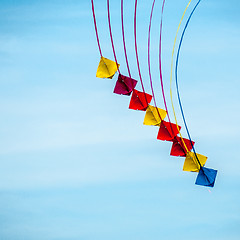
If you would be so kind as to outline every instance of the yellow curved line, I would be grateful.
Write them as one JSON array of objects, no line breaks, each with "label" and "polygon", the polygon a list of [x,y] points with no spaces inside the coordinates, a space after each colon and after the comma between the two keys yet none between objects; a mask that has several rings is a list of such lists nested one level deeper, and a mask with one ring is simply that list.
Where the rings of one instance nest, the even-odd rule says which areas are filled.
[{"label": "yellow curved line", "polygon": [[182,21],[189,6],[192,0],[190,0],[186,8],[185,9],[179,24],[178,27],[175,38],[173,47],[171,63],[171,67],[170,82],[170,90],[171,102],[173,111],[176,124],[178,130],[182,141],[187,152],[189,152],[187,147],[180,132],[180,129],[178,124],[177,121],[176,113],[174,107],[173,101],[172,88],[172,84],[173,62],[175,48],[177,37]]}]

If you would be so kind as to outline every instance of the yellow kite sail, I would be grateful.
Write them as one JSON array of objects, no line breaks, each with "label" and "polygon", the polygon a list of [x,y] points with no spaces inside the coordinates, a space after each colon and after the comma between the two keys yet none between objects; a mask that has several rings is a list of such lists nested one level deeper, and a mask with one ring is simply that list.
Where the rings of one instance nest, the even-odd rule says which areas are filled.
[{"label": "yellow kite sail", "polygon": [[113,61],[103,57],[101,57],[98,67],[96,75],[96,77],[101,78],[107,78],[112,79],[116,72],[117,72],[120,65]]},{"label": "yellow kite sail", "polygon": [[[204,166],[207,160],[207,157],[203,155],[197,153],[197,157],[198,159],[197,161],[195,154],[192,152],[188,152],[186,156],[183,168],[183,171],[198,172],[199,172],[200,168],[200,167],[199,163],[200,162],[202,167],[203,166]],[[199,161],[198,163],[198,160],[199,160]]]},{"label": "yellow kite sail", "polygon": [[145,125],[160,126],[162,120],[166,117],[167,113],[165,110],[149,105],[146,111],[146,112],[143,124]]}]

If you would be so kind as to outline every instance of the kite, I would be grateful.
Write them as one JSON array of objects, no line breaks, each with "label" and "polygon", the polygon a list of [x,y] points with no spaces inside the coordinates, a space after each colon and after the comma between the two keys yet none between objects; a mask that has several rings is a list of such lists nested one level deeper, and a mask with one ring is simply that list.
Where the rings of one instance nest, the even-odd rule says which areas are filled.
[{"label": "kite", "polygon": [[122,95],[126,95],[130,96],[133,91],[135,88],[137,84],[137,81],[129,77],[124,76],[120,74],[119,73],[118,79],[117,81],[114,89],[114,93]]},{"label": "kite", "polygon": [[179,134],[179,132],[181,129],[181,127],[176,125],[169,122],[167,122],[163,120],[161,123],[158,133],[157,138],[158,140],[167,141],[173,141],[175,137]]},{"label": "kite", "polygon": [[145,111],[147,110],[148,106],[152,99],[152,97],[151,95],[144,92],[141,92],[135,89],[134,89],[132,94],[129,106],[129,109]]},{"label": "kite", "polygon": [[160,126],[162,121],[166,116],[166,114],[167,114],[165,110],[149,105],[148,105],[145,116],[143,124],[145,125],[156,126]]},{"label": "kite", "polygon": [[96,76],[96,77],[101,78],[107,78],[112,79],[116,72],[119,68],[119,64],[117,64],[113,61],[103,57],[102,55],[101,57],[97,71]]},{"label": "kite", "polygon": [[[193,0],[189,0],[178,26],[173,45],[172,56],[170,68],[170,95],[172,111],[174,116],[174,122],[171,121],[164,86],[162,66],[162,40],[163,18],[166,0],[162,1],[160,20],[160,30],[158,52],[158,64],[159,76],[163,107],[158,107],[157,98],[154,89],[151,64],[151,36],[152,22],[156,0],[152,1],[151,9],[148,28],[147,59],[147,65],[149,82],[151,93],[147,93],[145,89],[138,51],[137,20],[138,0],[135,0],[133,12],[134,12],[133,24],[134,48],[138,77],[132,77],[132,73],[128,57],[127,46],[125,35],[124,16],[124,0],[121,0],[120,15],[121,21],[121,31],[123,50],[122,52],[126,62],[127,75],[123,74],[117,59],[117,55],[112,28],[111,17],[110,0],[106,0],[107,14],[107,18],[111,49],[112,49],[113,59],[104,57],[100,42],[100,38],[97,25],[97,21],[95,11],[94,0],[91,0],[93,21],[100,57],[100,61],[97,68],[96,78],[114,79],[116,74],[118,75],[113,93],[130,97],[129,104],[129,109],[146,112],[143,121],[144,125],[154,126],[157,130],[157,140],[171,142],[172,144],[170,152],[170,156],[185,158],[182,171],[198,173],[195,184],[208,187],[214,187],[217,171],[216,170],[205,167],[208,157],[196,152],[195,147],[195,143],[192,139],[187,124],[183,109],[183,105],[180,96],[178,78],[178,66],[181,47],[185,33],[193,14],[201,1],[202,0],[198,0],[190,13],[182,32],[177,50],[175,65],[175,72],[173,71],[174,67],[174,56],[177,38],[182,22],[192,1]],[[173,79],[173,73],[175,73],[175,81],[178,103],[187,135],[187,138],[184,138],[181,132],[182,128],[178,123],[177,116],[174,105],[172,85]],[[140,82],[140,89],[137,87]]]}]

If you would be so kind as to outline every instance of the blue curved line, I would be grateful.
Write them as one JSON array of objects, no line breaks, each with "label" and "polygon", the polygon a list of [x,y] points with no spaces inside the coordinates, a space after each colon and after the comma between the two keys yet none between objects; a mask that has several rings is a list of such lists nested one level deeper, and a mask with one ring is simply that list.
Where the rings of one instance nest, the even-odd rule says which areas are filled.
[{"label": "blue curved line", "polygon": [[190,20],[195,10],[201,1],[202,0],[199,0],[192,11],[187,21],[182,34],[179,45],[177,53],[176,61],[175,72],[176,86],[178,99],[181,112],[185,127],[190,141],[195,155],[197,159],[199,164],[200,164],[200,167],[202,167],[200,162],[198,158],[194,147],[192,142],[189,130],[187,126],[186,120],[184,114],[182,105],[179,92],[178,81],[178,64],[180,51],[181,47],[185,32],[188,26]]}]

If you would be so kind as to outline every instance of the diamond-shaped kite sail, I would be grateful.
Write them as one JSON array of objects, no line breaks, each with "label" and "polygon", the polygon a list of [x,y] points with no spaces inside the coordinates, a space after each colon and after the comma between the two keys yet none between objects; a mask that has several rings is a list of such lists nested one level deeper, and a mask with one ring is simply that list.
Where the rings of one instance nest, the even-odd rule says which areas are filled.
[{"label": "diamond-shaped kite sail", "polygon": [[103,57],[101,57],[98,67],[96,75],[96,77],[101,78],[107,78],[112,79],[116,72],[117,72],[120,65],[113,61]]},{"label": "diamond-shaped kite sail", "polygon": [[149,94],[142,92],[138,91],[135,89],[134,89],[132,94],[129,106],[129,109],[137,110],[146,111],[147,108],[152,99],[152,96]]},{"label": "diamond-shaped kite sail", "polygon": [[[198,172],[199,172],[200,168],[201,167],[204,166],[207,160],[207,157],[203,155],[196,153],[196,155],[192,152],[188,152],[186,156],[185,163],[184,161],[183,171]],[[197,154],[197,159],[196,157]],[[199,165],[201,164],[201,166]],[[200,164],[199,163],[200,161]]]},{"label": "diamond-shaped kite sail", "polygon": [[160,126],[162,120],[166,117],[167,113],[165,110],[149,105],[146,111],[146,112],[143,124],[145,125]]},{"label": "diamond-shaped kite sail", "polygon": [[177,125],[169,122],[163,121],[162,122],[160,126],[157,138],[158,140],[167,141],[171,141],[175,138],[174,137],[178,135],[179,131],[180,129],[181,131],[181,126],[176,127],[178,126]]},{"label": "diamond-shaped kite sail", "polygon": [[119,76],[114,89],[114,93],[122,95],[129,95],[127,96],[131,95],[131,94],[135,87],[137,83],[137,81],[129,77],[124,76],[120,74],[119,75]]},{"label": "diamond-shaped kite sail", "polygon": [[[191,145],[191,143],[189,139],[183,138],[183,139],[177,136],[176,136],[173,141],[173,142],[170,155],[173,156],[185,157],[187,152],[188,152],[192,150],[192,145],[193,145],[196,143],[194,142],[193,141]],[[183,142],[184,140],[184,144]]]},{"label": "diamond-shaped kite sail", "polygon": [[203,167],[202,167],[199,172],[195,183],[196,185],[200,185],[210,187],[214,187],[214,185],[217,173],[217,170],[207,168]]}]

